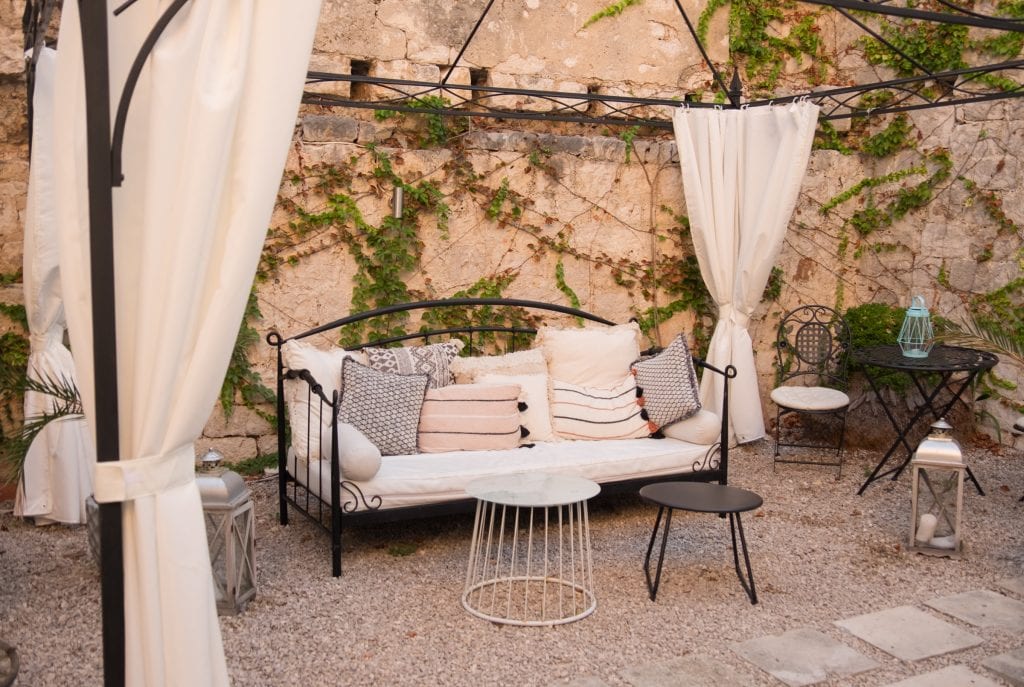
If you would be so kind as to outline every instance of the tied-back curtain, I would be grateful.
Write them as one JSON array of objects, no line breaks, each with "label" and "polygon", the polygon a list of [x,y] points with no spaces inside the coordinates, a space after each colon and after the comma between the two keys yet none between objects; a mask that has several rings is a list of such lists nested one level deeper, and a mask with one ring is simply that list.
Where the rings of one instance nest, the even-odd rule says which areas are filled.
[{"label": "tied-back curtain", "polygon": [[[682,107],[674,112],[673,121],[692,236],[702,276],[719,311],[707,358],[715,366],[735,365],[738,375],[732,383],[730,418],[736,441],[743,443],[762,438],[765,434],[752,342],[747,326],[775,265],[806,169],[819,108],[805,101],[782,106],[734,109],[702,109]],[[709,407],[720,407],[723,381],[715,375],[704,375],[701,388],[702,403]]]},{"label": "tied-back curtain", "polygon": [[[115,303],[95,305],[116,308],[120,461],[97,464],[95,487],[97,502],[122,502],[125,591],[126,678],[128,685],[223,685],[228,681],[217,617],[201,500],[194,479],[194,441],[200,435],[218,396],[252,282],[289,148],[320,7],[320,1],[191,0],[170,23],[147,61],[131,104],[124,143],[124,184],[114,190]],[[69,160],[58,169],[58,207],[68,320],[87,417],[95,418],[90,268],[82,47],[76,2],[64,3],[57,74],[58,148]],[[140,0],[115,17],[111,13],[123,0],[108,1],[112,113],[133,58],[170,1]]]},{"label": "tied-back curtain", "polygon": [[[59,245],[54,197],[54,174],[56,159],[54,147],[53,109],[56,52],[44,47],[38,57],[33,101],[34,132],[26,206],[23,260],[23,279],[26,311],[30,334],[30,351],[27,366],[27,375],[38,382],[75,385],[74,360],[63,342],[65,322],[59,264]],[[34,518],[37,524],[56,522],[80,524],[85,522],[85,500],[92,491],[93,450],[91,437],[83,417],[71,417],[45,425],[33,441],[25,457],[23,476],[16,495],[15,514]],[[25,393],[24,416],[27,423],[55,409],[54,397],[30,389]]]}]

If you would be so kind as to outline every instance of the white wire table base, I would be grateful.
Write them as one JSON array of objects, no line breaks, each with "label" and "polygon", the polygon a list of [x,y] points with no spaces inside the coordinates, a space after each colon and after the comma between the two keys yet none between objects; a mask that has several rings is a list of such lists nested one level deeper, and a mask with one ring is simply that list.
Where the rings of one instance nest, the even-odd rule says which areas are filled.
[{"label": "white wire table base", "polygon": [[587,617],[596,609],[592,565],[588,511],[586,501],[554,506],[514,506],[478,500],[462,604],[470,614],[497,623],[528,626],[542,626],[568,623]]}]

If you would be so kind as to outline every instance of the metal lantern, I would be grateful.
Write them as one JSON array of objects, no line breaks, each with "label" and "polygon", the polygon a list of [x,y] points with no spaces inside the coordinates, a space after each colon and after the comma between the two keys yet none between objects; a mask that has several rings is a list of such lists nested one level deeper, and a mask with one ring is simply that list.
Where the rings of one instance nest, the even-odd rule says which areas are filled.
[{"label": "metal lantern", "polygon": [[966,470],[959,444],[950,435],[951,427],[943,418],[931,425],[932,433],[922,441],[911,461],[912,471],[912,504],[910,550],[938,556],[959,557],[962,549],[961,526],[964,481]]},{"label": "metal lantern", "polygon": [[907,309],[903,323],[897,339],[903,355],[907,357],[920,358],[927,357],[934,344],[934,332],[928,311],[922,296],[913,296],[911,306]]},{"label": "metal lantern", "polygon": [[243,610],[248,602],[256,594],[254,545],[255,516],[250,494],[243,479],[237,473],[218,467],[223,455],[211,449],[203,456],[196,480],[202,502],[218,613],[234,615]]}]

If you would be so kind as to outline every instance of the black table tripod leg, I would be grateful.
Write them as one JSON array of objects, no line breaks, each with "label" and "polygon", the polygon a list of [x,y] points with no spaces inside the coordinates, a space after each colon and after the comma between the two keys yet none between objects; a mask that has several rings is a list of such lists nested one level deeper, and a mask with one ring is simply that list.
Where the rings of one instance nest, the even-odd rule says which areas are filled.
[{"label": "black table tripod leg", "polygon": [[[660,579],[672,515],[672,509],[661,506],[658,512],[647,551],[644,560],[644,570],[650,599],[655,602],[658,589],[660,583]],[[650,559],[656,539],[664,510],[668,511],[665,522],[655,576],[652,583],[650,571]]]},{"label": "black table tripod leg", "polygon": [[[735,569],[741,585],[748,596],[752,604],[757,604],[757,596],[746,542],[741,520],[740,513],[729,513],[730,529],[732,538]],[[745,580],[740,567],[736,532],[737,528],[739,532],[739,537],[746,569],[746,578]]]}]

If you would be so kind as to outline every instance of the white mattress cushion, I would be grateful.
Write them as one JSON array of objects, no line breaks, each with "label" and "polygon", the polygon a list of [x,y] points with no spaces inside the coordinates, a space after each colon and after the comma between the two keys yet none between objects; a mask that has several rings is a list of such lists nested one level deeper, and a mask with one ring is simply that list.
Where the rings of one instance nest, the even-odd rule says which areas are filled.
[{"label": "white mattress cushion", "polygon": [[[429,504],[466,498],[465,486],[479,477],[526,472],[546,472],[584,477],[599,483],[629,479],[692,472],[704,463],[709,447],[669,438],[662,439],[640,438],[623,440],[539,442],[533,446],[496,451],[463,451],[448,453],[384,456],[380,469],[373,479],[355,483],[367,499],[380,496],[383,509]],[[296,467],[293,455],[289,454],[290,470],[315,493],[323,472],[321,491],[325,500],[330,500],[329,479],[329,463],[325,461],[310,463],[308,473],[303,460]],[[355,503],[352,494],[342,489],[343,505],[365,510],[365,503]]]}]

